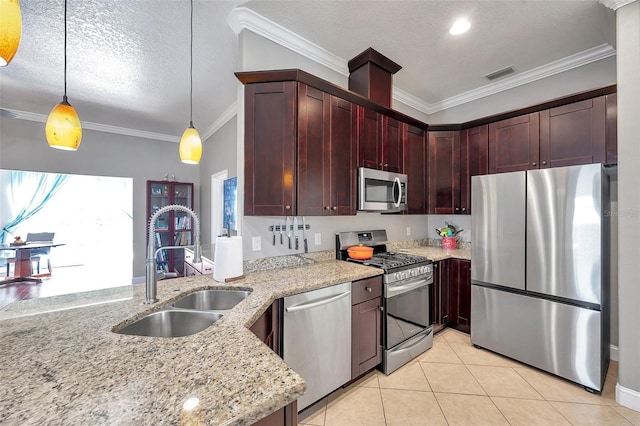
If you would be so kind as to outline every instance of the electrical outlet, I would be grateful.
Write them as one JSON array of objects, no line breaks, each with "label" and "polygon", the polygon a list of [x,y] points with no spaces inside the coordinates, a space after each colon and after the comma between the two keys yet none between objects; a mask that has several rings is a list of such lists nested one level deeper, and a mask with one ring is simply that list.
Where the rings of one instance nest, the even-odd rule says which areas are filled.
[{"label": "electrical outlet", "polygon": [[409,236],[411,235],[411,227],[407,226],[409,227],[406,227],[406,235]]},{"label": "electrical outlet", "polygon": [[259,236],[256,236],[252,237],[252,251],[256,252],[257,251],[261,251],[261,237]]},{"label": "electrical outlet", "polygon": [[315,241],[315,245],[321,245],[321,233],[315,233],[314,235]]}]

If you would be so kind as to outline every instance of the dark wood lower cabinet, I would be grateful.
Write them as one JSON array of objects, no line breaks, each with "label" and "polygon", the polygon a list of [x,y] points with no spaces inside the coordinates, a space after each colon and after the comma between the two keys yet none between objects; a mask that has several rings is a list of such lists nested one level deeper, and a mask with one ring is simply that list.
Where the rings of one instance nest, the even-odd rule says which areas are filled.
[{"label": "dark wood lower cabinet", "polygon": [[380,276],[354,282],[352,284],[352,380],[378,365],[382,362],[382,278]]},{"label": "dark wood lower cabinet", "polygon": [[449,281],[450,301],[450,326],[458,330],[466,333],[470,333],[471,321],[471,299],[471,280],[470,275],[471,261],[460,259],[450,259]]},{"label": "dark wood lower cabinet", "polygon": [[449,309],[450,305],[449,300],[449,280],[448,276],[449,266],[449,259],[434,262],[434,282],[432,286],[432,292],[431,307],[433,314],[433,332],[435,333],[448,325],[449,321]]},{"label": "dark wood lower cabinet", "polygon": [[470,275],[471,261],[462,259],[445,259],[434,263],[434,282],[432,286],[432,298],[431,307],[433,314],[432,320],[435,333],[446,327],[451,327],[470,334],[471,320],[470,316],[471,294],[471,284]]},{"label": "dark wood lower cabinet", "polygon": [[[279,322],[282,299],[278,299],[270,306],[267,309],[252,325],[250,329],[258,338],[280,356],[282,356],[280,341],[280,326]],[[297,426],[297,403],[295,401],[291,403],[253,424],[255,426]]]}]

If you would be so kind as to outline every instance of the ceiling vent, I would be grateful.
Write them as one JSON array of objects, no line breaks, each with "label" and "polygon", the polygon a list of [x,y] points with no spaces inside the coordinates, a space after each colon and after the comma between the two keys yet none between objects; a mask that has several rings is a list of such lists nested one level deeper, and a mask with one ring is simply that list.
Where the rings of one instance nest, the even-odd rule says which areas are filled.
[{"label": "ceiling vent", "polygon": [[511,74],[515,72],[513,68],[510,66],[505,68],[504,68],[488,74],[483,77],[487,78],[489,80],[494,80],[505,76]]}]

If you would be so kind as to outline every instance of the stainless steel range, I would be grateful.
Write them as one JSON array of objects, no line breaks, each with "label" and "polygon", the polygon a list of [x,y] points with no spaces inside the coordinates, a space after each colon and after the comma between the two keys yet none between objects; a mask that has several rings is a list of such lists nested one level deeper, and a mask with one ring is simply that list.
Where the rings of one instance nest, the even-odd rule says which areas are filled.
[{"label": "stainless steel range", "polygon": [[[355,262],[384,269],[383,282],[384,286],[383,297],[383,357],[382,370],[385,374],[389,374],[431,347],[433,343],[433,336],[430,318],[430,286],[433,282],[433,266],[432,261],[424,257],[401,253],[386,251],[387,235],[385,230],[375,230],[371,231],[358,231],[336,233],[336,259]],[[373,257],[367,260],[350,259],[346,249],[359,244],[373,247]]]}]

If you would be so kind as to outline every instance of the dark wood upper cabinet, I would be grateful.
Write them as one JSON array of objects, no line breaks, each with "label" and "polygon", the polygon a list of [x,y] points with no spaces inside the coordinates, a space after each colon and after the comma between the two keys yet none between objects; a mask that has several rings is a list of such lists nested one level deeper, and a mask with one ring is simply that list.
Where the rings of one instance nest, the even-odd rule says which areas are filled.
[{"label": "dark wood upper cabinet", "polygon": [[356,208],[357,105],[300,82],[270,82],[245,85],[245,215],[306,215],[310,216],[355,214]]},{"label": "dark wood upper cabinet", "polygon": [[296,203],[296,184],[294,175],[296,156],[296,82],[273,82],[245,85],[245,181],[244,204],[245,215],[293,215]]},{"label": "dark wood upper cabinet", "polygon": [[459,213],[464,214],[471,214],[471,176],[488,174],[488,167],[489,163],[488,156],[488,125],[482,125],[477,127],[472,128],[461,131],[461,138],[460,143],[461,147],[460,154],[460,198]]},{"label": "dark wood upper cabinet", "polygon": [[364,107],[358,107],[358,166],[376,169],[380,169],[382,162],[382,114],[376,112]]},{"label": "dark wood upper cabinet", "polygon": [[436,132],[428,132],[428,211],[432,214],[452,214],[459,210],[460,190],[460,131],[438,131]]},{"label": "dark wood upper cabinet", "polygon": [[356,137],[357,124],[356,106],[351,103],[304,84],[298,82],[298,131],[297,154],[297,214],[311,216],[355,214],[356,168],[357,142]]},{"label": "dark wood upper cabinet", "polygon": [[[540,161],[539,168],[544,168],[597,163],[604,163],[606,159],[606,105],[605,96],[602,96],[540,111]],[[533,164],[531,168],[537,168]]]},{"label": "dark wood upper cabinet", "polygon": [[330,123],[331,121],[330,153],[331,181],[328,202],[325,207],[325,214],[338,215],[356,215],[357,151],[357,105],[335,96],[331,96]]},{"label": "dark wood upper cabinet", "polygon": [[358,166],[363,167],[400,173],[402,169],[402,139],[401,122],[393,118],[384,115],[363,107],[359,107],[358,118]]},{"label": "dark wood upper cabinet", "polygon": [[408,214],[424,214],[428,213],[427,195],[427,165],[426,142],[426,132],[422,129],[412,126],[403,124],[403,138],[404,144],[403,151],[404,159],[403,161],[404,169],[403,173],[408,176],[407,196]]},{"label": "dark wood upper cabinet", "polygon": [[497,173],[526,170],[533,168],[538,168],[539,158],[540,130],[539,113],[535,112],[489,124],[489,173]]},{"label": "dark wood upper cabinet", "polygon": [[330,95],[306,85],[298,83],[297,167],[297,214],[304,215],[322,215],[330,193],[330,122],[329,118],[330,110]]},{"label": "dark wood upper cabinet", "polygon": [[398,120],[385,116],[383,119],[383,130],[382,145],[381,149],[382,155],[381,162],[382,160],[382,170],[388,171],[396,173],[401,173],[403,169],[402,161],[403,161],[402,149],[403,149],[401,124]]}]

